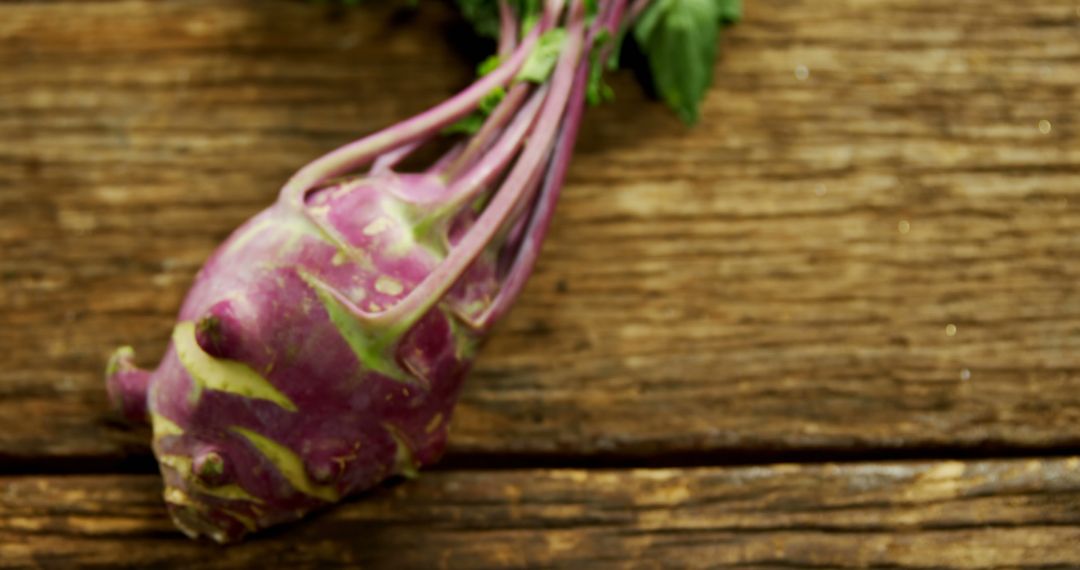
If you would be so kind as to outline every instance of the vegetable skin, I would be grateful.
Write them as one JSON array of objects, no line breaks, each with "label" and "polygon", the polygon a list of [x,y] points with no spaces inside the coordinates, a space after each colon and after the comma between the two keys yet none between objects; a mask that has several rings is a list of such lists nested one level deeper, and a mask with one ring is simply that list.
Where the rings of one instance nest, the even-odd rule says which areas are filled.
[{"label": "vegetable skin", "polygon": [[[397,475],[409,476],[440,458],[460,389],[487,331],[509,308],[531,272],[558,198],[584,107],[589,60],[587,52],[598,32],[619,27],[626,2],[613,0],[587,22],[581,0],[548,0],[539,21],[518,39],[515,20],[503,3],[501,64],[460,94],[426,112],[336,150],[304,167],[285,185],[276,203],[237,229],[204,264],[182,306],[165,356],[154,371],[136,369],[131,348],[117,350],[106,372],[111,401],[131,420],[148,420],[153,428],[153,448],[165,481],[164,499],[177,526],[188,535],[228,543],[263,528],[294,520]],[[477,133],[422,171],[400,172],[394,169],[404,157],[449,125],[471,113],[498,87],[508,91]],[[558,26],[566,31],[553,70],[536,83],[516,80],[544,33]]]}]

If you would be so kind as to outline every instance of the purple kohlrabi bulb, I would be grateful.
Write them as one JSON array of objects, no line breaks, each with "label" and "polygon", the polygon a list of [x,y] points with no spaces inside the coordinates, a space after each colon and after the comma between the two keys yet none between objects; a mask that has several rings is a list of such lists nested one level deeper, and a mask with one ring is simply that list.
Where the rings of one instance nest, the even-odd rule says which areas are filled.
[{"label": "purple kohlrabi bulb", "polygon": [[[153,428],[153,448],[165,481],[164,496],[172,517],[185,533],[227,543],[264,527],[297,518],[396,475],[411,476],[440,457],[446,444],[448,426],[464,380],[485,334],[516,298],[535,261],[561,187],[582,112],[589,60],[583,52],[602,29],[615,30],[625,2],[608,3],[588,29],[581,0],[553,1],[521,42],[502,42],[504,63],[460,94],[433,109],[322,157],[298,172],[283,189],[278,201],[242,226],[205,262],[183,304],[165,356],[153,373],[136,369],[131,348],[119,349],[108,365],[107,380],[111,400],[130,420],[148,419]],[[495,87],[507,87],[506,96],[475,135],[460,143],[426,170],[401,174],[393,169],[398,161],[449,124],[472,112]],[[557,63],[546,79],[536,83],[514,80],[542,35],[559,24],[567,31]],[[367,174],[352,174],[370,164]]]}]

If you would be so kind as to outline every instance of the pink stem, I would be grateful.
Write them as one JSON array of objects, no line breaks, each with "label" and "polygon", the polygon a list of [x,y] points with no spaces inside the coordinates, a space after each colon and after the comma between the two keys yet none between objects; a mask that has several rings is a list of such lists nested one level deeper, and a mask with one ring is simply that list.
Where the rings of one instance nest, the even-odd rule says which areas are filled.
[{"label": "pink stem", "polygon": [[536,129],[520,158],[491,202],[468,232],[446,258],[415,288],[396,304],[379,313],[358,312],[353,316],[376,328],[409,327],[439,301],[490,242],[520,201],[529,199],[529,182],[540,165],[550,154],[574,81],[584,42],[584,26],[581,0],[572,0],[568,37],[551,82],[551,95],[546,98]]},{"label": "pink stem", "polygon": [[544,85],[537,90],[505,130],[503,135],[485,155],[483,159],[454,181],[446,195],[448,200],[442,209],[446,212],[454,212],[478,195],[480,191],[505,169],[529,133],[533,129],[542,104],[549,93],[548,85]]},{"label": "pink stem", "polygon": [[511,269],[498,293],[484,312],[473,319],[459,314],[471,327],[481,332],[486,331],[508,311],[520,293],[532,272],[541,250],[544,238],[548,231],[573,151],[583,112],[588,65],[583,63],[578,70],[569,110],[555,147],[555,153],[547,170],[539,198],[531,216]]},{"label": "pink stem", "polygon": [[426,137],[411,141],[379,156],[375,161],[371,169],[372,173],[384,172],[392,168],[427,141]]},{"label": "pink stem", "polygon": [[453,163],[462,153],[467,145],[463,142],[459,141],[448,150],[433,164],[426,170],[426,174],[437,175],[441,175],[445,169],[449,168]]},{"label": "pink stem", "polygon": [[560,9],[555,12],[547,11],[540,24],[530,31],[510,57],[495,70],[475,82],[457,95],[431,109],[393,126],[341,147],[308,164],[293,176],[282,189],[279,200],[296,209],[302,209],[306,193],[323,181],[358,167],[389,150],[416,139],[431,135],[447,125],[471,112],[487,94],[497,87],[505,85],[511,81],[529,56],[539,37],[555,20],[561,8],[561,0],[552,0],[551,6]]},{"label": "pink stem", "polygon": [[[529,214],[515,217],[512,225],[505,238],[496,242],[500,245],[496,265],[496,277],[501,280],[505,278],[510,271],[525,236],[527,228],[531,225],[531,220],[535,212],[536,206],[539,202],[539,195],[530,202],[523,203]],[[539,185],[546,175],[546,169],[539,171],[540,175],[529,183],[533,185]]]},{"label": "pink stem", "polygon": [[[634,22],[648,7],[652,0],[634,0],[629,9],[629,14],[627,19],[628,23]],[[618,23],[617,18],[614,22]]]},{"label": "pink stem", "polygon": [[[503,283],[502,287],[484,312],[474,318],[459,314],[470,326],[480,331],[486,331],[508,311],[523,288],[537,261],[554,212],[569,165],[584,109],[584,99],[589,64],[585,61],[578,68],[573,91],[570,97],[570,106],[557,140],[554,154],[545,176],[540,196],[535,205],[509,273]],[[589,45],[602,28],[614,29],[619,26],[626,0],[618,0],[610,4],[598,20],[605,23],[593,26],[589,35]],[[611,48],[610,43],[601,54],[599,62],[604,62]]]},{"label": "pink stem", "polygon": [[499,0],[500,30],[499,35],[498,56],[505,58],[512,52],[517,41],[517,22],[516,17],[512,9],[507,0]]},{"label": "pink stem", "polygon": [[[478,152],[485,150],[491,138],[520,106],[527,88],[523,84],[512,88],[481,128],[470,140],[462,156],[456,160],[448,160],[449,167],[433,169],[447,179],[452,179],[461,169],[470,165]],[[499,0],[500,24],[498,56],[505,59],[512,53],[517,44],[517,23],[515,15],[507,0]]]},{"label": "pink stem", "polygon": [[519,83],[512,87],[503,100],[499,103],[478,132],[473,135],[464,151],[445,171],[442,176],[451,181],[464,169],[472,165],[478,155],[488,149],[492,140],[521,107],[530,88],[527,83]]}]

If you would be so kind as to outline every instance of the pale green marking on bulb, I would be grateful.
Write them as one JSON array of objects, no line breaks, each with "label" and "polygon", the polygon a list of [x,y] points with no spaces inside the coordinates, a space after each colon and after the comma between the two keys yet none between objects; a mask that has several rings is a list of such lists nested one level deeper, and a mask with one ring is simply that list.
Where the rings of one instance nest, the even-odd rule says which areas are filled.
[{"label": "pale green marking on bulb", "polygon": [[396,446],[395,463],[395,471],[400,474],[409,479],[415,479],[419,477],[419,473],[418,469],[419,465],[415,458],[413,451],[404,435],[397,427],[385,422],[383,426],[394,441]]},{"label": "pale green marking on bulb", "polygon": [[121,364],[124,360],[133,360],[135,354],[134,349],[130,346],[123,346],[116,349],[111,356],[107,364],[106,371],[106,377],[111,377],[119,373]]},{"label": "pale green marking on bulb", "polygon": [[183,434],[185,431],[172,421],[157,413],[151,413],[150,416],[154,437],[158,438],[170,436],[178,436]]},{"label": "pale green marking on bulb", "polygon": [[159,463],[173,469],[190,485],[201,494],[207,495],[226,500],[243,501],[255,503],[262,503],[260,499],[252,495],[239,485],[232,484],[210,487],[201,483],[198,478],[192,475],[192,459],[186,456],[178,455],[163,455],[158,458]]},{"label": "pale green marking on bulb", "polygon": [[376,279],[375,286],[376,291],[386,295],[395,296],[400,295],[404,290],[403,284],[398,280],[385,275],[381,275]]},{"label": "pale green marking on bulb", "polygon": [[443,311],[443,314],[449,324],[450,332],[454,340],[454,345],[455,357],[459,360],[466,360],[475,356],[478,346],[478,341],[474,333],[457,319],[450,311]]},{"label": "pale green marking on bulb", "polygon": [[219,510],[239,522],[250,532],[255,532],[258,528],[253,518],[229,509],[221,509]]},{"label": "pale green marking on bulb", "polygon": [[174,328],[173,341],[179,360],[191,377],[195,387],[193,398],[197,400],[200,390],[205,389],[235,394],[246,398],[270,401],[291,412],[296,412],[298,408],[292,401],[264,377],[244,363],[236,361],[214,357],[204,352],[195,340],[195,322],[183,321]]},{"label": "pale green marking on bulb", "polygon": [[331,486],[317,485],[309,478],[302,458],[285,446],[252,430],[238,426],[232,426],[228,430],[247,440],[256,450],[270,461],[277,468],[279,472],[295,489],[307,495],[329,502],[335,502],[340,498],[339,493]]},{"label": "pale green marking on bulb", "polygon": [[364,326],[353,312],[341,303],[330,291],[328,286],[306,272],[300,270],[298,275],[313,289],[336,329],[349,346],[363,367],[383,375],[393,380],[412,386],[418,386],[418,381],[398,366],[393,356],[392,349],[403,334],[397,327],[373,330]]},{"label": "pale green marking on bulb", "polygon": [[392,227],[393,223],[391,220],[385,217],[378,217],[363,228],[362,233],[367,236],[375,236]]}]

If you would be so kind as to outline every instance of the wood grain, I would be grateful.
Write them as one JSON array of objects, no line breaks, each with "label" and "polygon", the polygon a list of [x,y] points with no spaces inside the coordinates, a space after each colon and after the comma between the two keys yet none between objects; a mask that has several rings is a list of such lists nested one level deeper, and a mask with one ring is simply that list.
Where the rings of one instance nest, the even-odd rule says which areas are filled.
[{"label": "wood grain", "polygon": [[728,568],[1064,568],[1080,566],[1080,458],[1045,460],[863,464],[615,471],[540,470],[435,473],[370,495],[306,521],[228,549],[190,541],[171,528],[160,502],[157,477],[129,475],[0,479],[0,567],[252,568],[257,567],[323,568],[341,564],[371,568]]},{"label": "wood grain", "polygon": [[[588,456],[699,453],[714,458],[760,450],[1046,449],[1080,445],[1080,15],[1073,0],[1018,2],[902,0],[757,0],[747,3],[747,20],[728,35],[701,125],[689,130],[644,95],[626,71],[613,78],[619,101],[591,111],[543,259],[520,303],[486,349],[454,421],[453,453]],[[468,58],[449,48],[460,32],[448,7],[426,3],[414,17],[381,7],[339,17],[301,2],[237,0],[0,3],[0,320],[0,455],[9,462],[43,457],[116,460],[146,454],[145,434],[122,427],[107,414],[100,370],[112,347],[130,342],[148,365],[161,354],[182,295],[202,261],[238,223],[268,204],[289,174],[317,154],[436,102],[466,83],[471,73]],[[1010,529],[991,529],[984,536],[1015,537]],[[1047,537],[1076,531],[1050,527]]]}]

